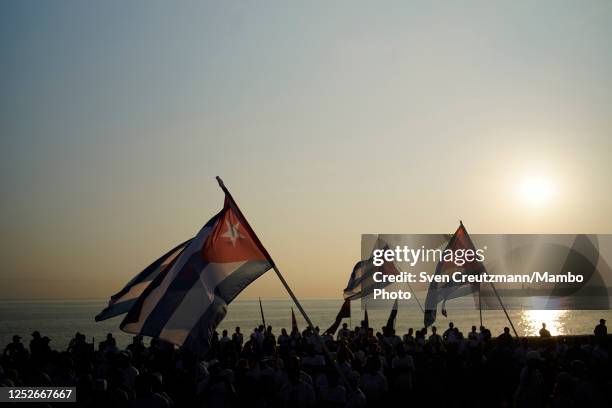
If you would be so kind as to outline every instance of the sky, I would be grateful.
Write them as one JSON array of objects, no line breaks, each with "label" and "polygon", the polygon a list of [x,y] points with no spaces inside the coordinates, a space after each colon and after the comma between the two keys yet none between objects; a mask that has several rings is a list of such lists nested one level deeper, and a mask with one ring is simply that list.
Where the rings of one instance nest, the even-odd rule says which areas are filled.
[{"label": "sky", "polygon": [[[213,177],[221,176],[296,294],[303,298],[340,298],[354,264],[360,257],[361,233],[453,233],[460,218],[471,233],[612,233],[612,46],[612,3],[608,1],[326,2],[153,2],[12,1],[0,4],[0,189],[0,298],[104,299],[119,290],[130,278],[171,247],[192,236],[222,207],[223,195]],[[271,271],[243,291],[240,299],[288,297]]]}]

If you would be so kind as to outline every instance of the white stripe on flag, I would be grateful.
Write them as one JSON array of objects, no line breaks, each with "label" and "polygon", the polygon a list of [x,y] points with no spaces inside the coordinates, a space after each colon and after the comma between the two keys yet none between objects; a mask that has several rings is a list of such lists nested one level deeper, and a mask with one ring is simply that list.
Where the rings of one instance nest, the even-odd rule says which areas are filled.
[{"label": "white stripe on flag", "polygon": [[190,259],[192,255],[198,252],[202,249],[204,243],[212,230],[214,223],[212,225],[203,227],[202,229],[185,250],[181,254],[179,258],[168,272],[159,286],[152,290],[143,303],[138,320],[125,325],[124,329],[129,332],[140,332],[149,315],[150,315],[159,301],[166,293],[170,285],[174,280],[176,276]]},{"label": "white stripe on flag", "polygon": [[182,344],[189,333],[214,300],[215,294],[215,289],[220,282],[244,265],[247,261],[227,263],[209,263],[200,273],[200,278],[187,293],[180,304],[175,310],[171,317],[166,323],[160,334],[159,338],[178,344]]}]

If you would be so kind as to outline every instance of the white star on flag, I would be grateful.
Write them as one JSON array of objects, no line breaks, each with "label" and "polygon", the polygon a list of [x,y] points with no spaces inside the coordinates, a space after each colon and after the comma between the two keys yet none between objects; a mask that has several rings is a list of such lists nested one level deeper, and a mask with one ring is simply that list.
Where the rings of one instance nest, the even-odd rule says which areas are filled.
[{"label": "white star on flag", "polygon": [[229,220],[226,219],[226,224],[228,228],[228,229],[222,236],[222,237],[226,237],[230,239],[234,248],[236,245],[236,241],[240,238],[244,239],[245,238],[241,233],[240,235],[239,228],[240,224],[238,221],[236,224],[232,225]]}]

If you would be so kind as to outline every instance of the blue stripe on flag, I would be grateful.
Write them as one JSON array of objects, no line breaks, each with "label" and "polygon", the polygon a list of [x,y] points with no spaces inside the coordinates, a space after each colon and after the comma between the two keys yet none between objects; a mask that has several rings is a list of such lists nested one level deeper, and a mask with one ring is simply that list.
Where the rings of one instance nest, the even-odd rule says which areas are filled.
[{"label": "blue stripe on flag", "polygon": [[228,304],[247,286],[262,275],[272,267],[271,263],[266,260],[260,260],[258,261],[249,261],[242,265],[219,283],[215,289],[215,294],[223,299]]},{"label": "blue stripe on flag", "polygon": [[163,296],[156,305],[142,327],[141,334],[157,337],[168,321],[170,319],[189,291],[200,278],[200,274],[208,263],[203,259],[200,251],[197,251],[188,259],[183,268],[172,281]]},{"label": "blue stripe on flag", "polygon": [[249,261],[233,272],[220,282],[215,289],[215,293],[214,300],[190,330],[188,335],[183,345],[203,355],[208,349],[210,340],[215,329],[225,316],[227,312],[227,307],[231,302],[242,290],[272,267],[268,261]]},{"label": "blue stripe on flag", "polygon": [[[107,307],[95,317],[95,321],[101,321],[128,312],[138,297],[141,293],[130,294],[130,291],[138,284],[150,282],[164,270],[170,268],[181,254],[176,252],[180,250],[182,252],[187,245],[193,240],[189,239],[173,248],[155,261],[127,283],[123,289],[111,297]],[[172,255],[174,258],[168,265],[162,266]]]},{"label": "blue stripe on flag", "polygon": [[[151,293],[154,290],[161,285],[170,270],[173,268],[169,267],[157,275],[137,300],[133,307],[129,311],[120,325],[121,330],[128,324],[137,322],[141,319],[147,319],[143,325],[143,330],[148,321],[148,316],[141,316],[143,304]],[[209,220],[201,229],[199,234],[206,228],[210,227],[216,223],[223,212],[222,210]],[[193,241],[184,249],[182,254],[173,261],[174,265],[184,255],[186,250],[192,245],[194,245]],[[151,334],[141,331],[140,334],[152,336],[156,336],[159,334]],[[166,318],[159,327],[161,329],[167,320]],[[194,252],[194,255],[200,255],[200,250]],[[185,265],[189,264],[189,260],[184,264]],[[151,315],[156,311],[154,310],[150,315]],[[151,324],[153,327],[153,320]],[[194,280],[191,285],[193,286]],[[157,305],[156,307],[153,309],[157,309]]]}]

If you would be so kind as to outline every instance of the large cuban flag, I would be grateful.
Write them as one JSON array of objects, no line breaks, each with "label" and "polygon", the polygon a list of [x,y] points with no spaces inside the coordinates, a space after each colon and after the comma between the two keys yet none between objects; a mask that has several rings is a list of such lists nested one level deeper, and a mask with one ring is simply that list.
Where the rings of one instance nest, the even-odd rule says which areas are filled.
[{"label": "large cuban flag", "polygon": [[122,330],[131,333],[157,337],[180,346],[184,346],[200,354],[207,351],[214,330],[226,315],[227,305],[247,286],[272,267],[274,263],[232,198],[227,193],[223,209],[207,223],[181,253],[172,266],[161,273],[150,283],[123,320],[120,326]]}]

